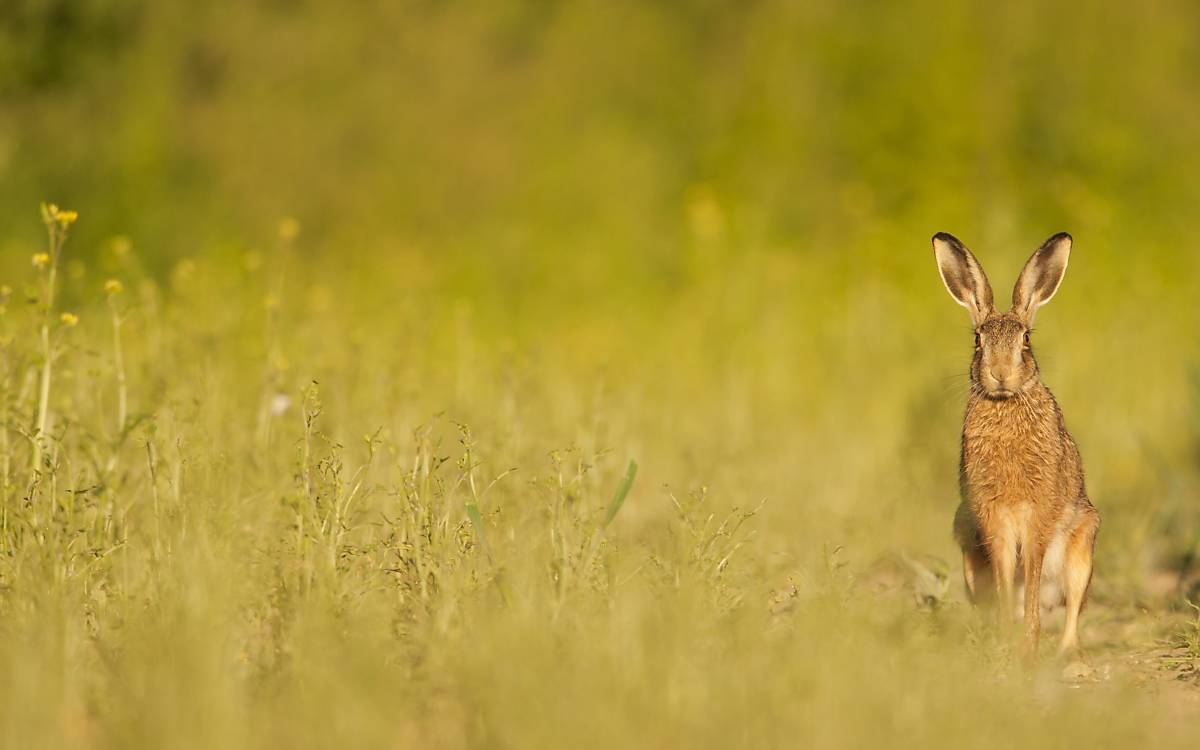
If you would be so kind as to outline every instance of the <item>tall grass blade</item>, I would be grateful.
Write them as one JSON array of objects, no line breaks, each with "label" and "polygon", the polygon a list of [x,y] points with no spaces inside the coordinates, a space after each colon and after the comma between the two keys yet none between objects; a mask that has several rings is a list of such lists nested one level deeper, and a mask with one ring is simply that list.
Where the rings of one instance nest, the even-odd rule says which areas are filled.
[{"label": "tall grass blade", "polygon": [[481,514],[478,505],[473,501],[466,502],[466,511],[479,541],[480,545],[486,554],[490,557],[490,551],[488,547]]},{"label": "tall grass blade", "polygon": [[614,519],[619,512],[635,480],[638,468],[636,461],[631,460],[629,464],[624,478],[618,488],[609,506],[602,527],[606,528]]}]

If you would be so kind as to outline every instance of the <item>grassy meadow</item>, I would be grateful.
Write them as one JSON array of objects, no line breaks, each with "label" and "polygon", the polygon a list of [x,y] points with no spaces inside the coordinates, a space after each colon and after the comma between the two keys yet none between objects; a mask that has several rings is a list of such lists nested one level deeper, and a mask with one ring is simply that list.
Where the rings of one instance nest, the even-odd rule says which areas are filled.
[{"label": "grassy meadow", "polygon": [[[1200,248],[1193,220],[1200,197],[1200,14],[1192,2],[996,4],[783,2],[416,2],[15,0],[0,10],[0,747],[20,748],[1061,747],[1195,747],[1200,718]],[[1037,357],[1082,452],[1091,496],[1103,519],[1080,663],[1056,661],[1051,618],[1038,665],[1022,668],[1007,637],[966,604],[951,525],[972,329],[939,280],[928,237],[950,230],[977,253],[1003,302],[1025,258],[1052,232],[1071,231],[1076,243],[1063,288],[1038,318]]]}]

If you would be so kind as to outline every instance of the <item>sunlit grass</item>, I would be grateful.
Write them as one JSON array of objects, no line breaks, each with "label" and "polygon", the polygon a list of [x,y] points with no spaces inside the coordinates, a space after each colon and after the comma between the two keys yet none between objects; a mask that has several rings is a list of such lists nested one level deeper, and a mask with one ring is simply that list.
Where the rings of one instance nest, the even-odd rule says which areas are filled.
[{"label": "sunlit grass", "polygon": [[[747,264],[725,281],[739,299],[711,299],[708,285],[692,288],[646,330],[613,339],[578,322],[546,321],[545,330],[504,334],[505,318],[463,302],[449,311],[422,293],[382,314],[335,273],[321,279],[332,299],[304,294],[309,278],[251,264],[236,271],[202,258],[176,267],[167,287],[141,272],[128,246],[107,261],[118,273],[95,277],[84,268],[72,293],[78,321],[65,322],[53,273],[70,253],[50,222],[51,257],[31,270],[29,302],[13,292],[4,312],[3,522],[0,530],[0,670],[5,676],[0,735],[9,747],[399,746],[404,747],[905,745],[985,747],[1003,743],[1188,746],[1193,652],[1154,654],[1195,640],[1179,590],[1156,590],[1147,579],[1185,549],[1145,555],[1129,532],[1159,535],[1161,512],[1143,517],[1136,494],[1159,480],[1142,471],[1112,476],[1102,469],[1114,450],[1073,387],[1060,390],[1091,467],[1104,479],[1093,493],[1107,521],[1099,545],[1095,598],[1081,631],[1089,664],[1067,673],[1049,655],[1030,671],[1014,662],[1008,640],[962,602],[950,526],[961,392],[945,378],[967,354],[951,316],[912,314],[890,339],[873,339],[884,311],[866,300],[848,303],[860,286],[811,292],[804,304],[836,310],[836,334],[787,324],[795,309],[787,299],[758,295],[767,265]],[[1092,357],[1081,331],[1051,338],[1067,373]],[[740,339],[707,339],[699,331],[735,326],[749,305],[758,326]],[[928,290],[931,311],[942,303],[930,260]],[[1157,501],[1186,518],[1184,494]],[[1185,381],[1154,399],[1189,398]],[[1194,482],[1195,466],[1179,463],[1178,481]],[[289,223],[281,254],[303,235]],[[1147,568],[1115,570],[1131,559]]]}]

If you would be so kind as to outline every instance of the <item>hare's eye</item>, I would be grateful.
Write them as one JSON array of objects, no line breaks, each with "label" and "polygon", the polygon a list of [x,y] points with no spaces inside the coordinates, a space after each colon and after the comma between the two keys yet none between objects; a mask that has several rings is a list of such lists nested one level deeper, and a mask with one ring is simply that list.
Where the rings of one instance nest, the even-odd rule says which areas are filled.
[{"label": "hare's eye", "polygon": [[981,348],[981,335],[977,332],[975,335],[975,347],[977,350]]},{"label": "hare's eye", "polygon": [[1030,336],[1030,332],[1026,331],[1024,334],[1024,338],[1023,342],[1024,348],[1029,349],[1031,346]]}]

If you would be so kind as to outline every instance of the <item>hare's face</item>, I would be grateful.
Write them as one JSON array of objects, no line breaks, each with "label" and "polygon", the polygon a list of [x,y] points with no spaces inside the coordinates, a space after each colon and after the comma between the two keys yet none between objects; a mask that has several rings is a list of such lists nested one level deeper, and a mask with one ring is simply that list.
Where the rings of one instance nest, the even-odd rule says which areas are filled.
[{"label": "hare's face", "polygon": [[976,347],[971,369],[971,384],[989,398],[1005,399],[1017,396],[1037,380],[1038,370],[1028,339],[1035,312],[1055,295],[1065,273],[1072,244],[1071,236],[1063,232],[1048,239],[1027,262],[1013,290],[1012,309],[1002,314],[995,309],[993,292],[986,275],[974,255],[953,236],[940,232],[932,238],[935,254],[943,281],[953,298],[970,312],[975,328]]},{"label": "hare's face", "polygon": [[988,398],[1001,400],[1014,397],[1037,380],[1038,371],[1030,343],[1030,330],[1015,314],[993,315],[975,330],[975,352],[971,369],[971,382]]}]

